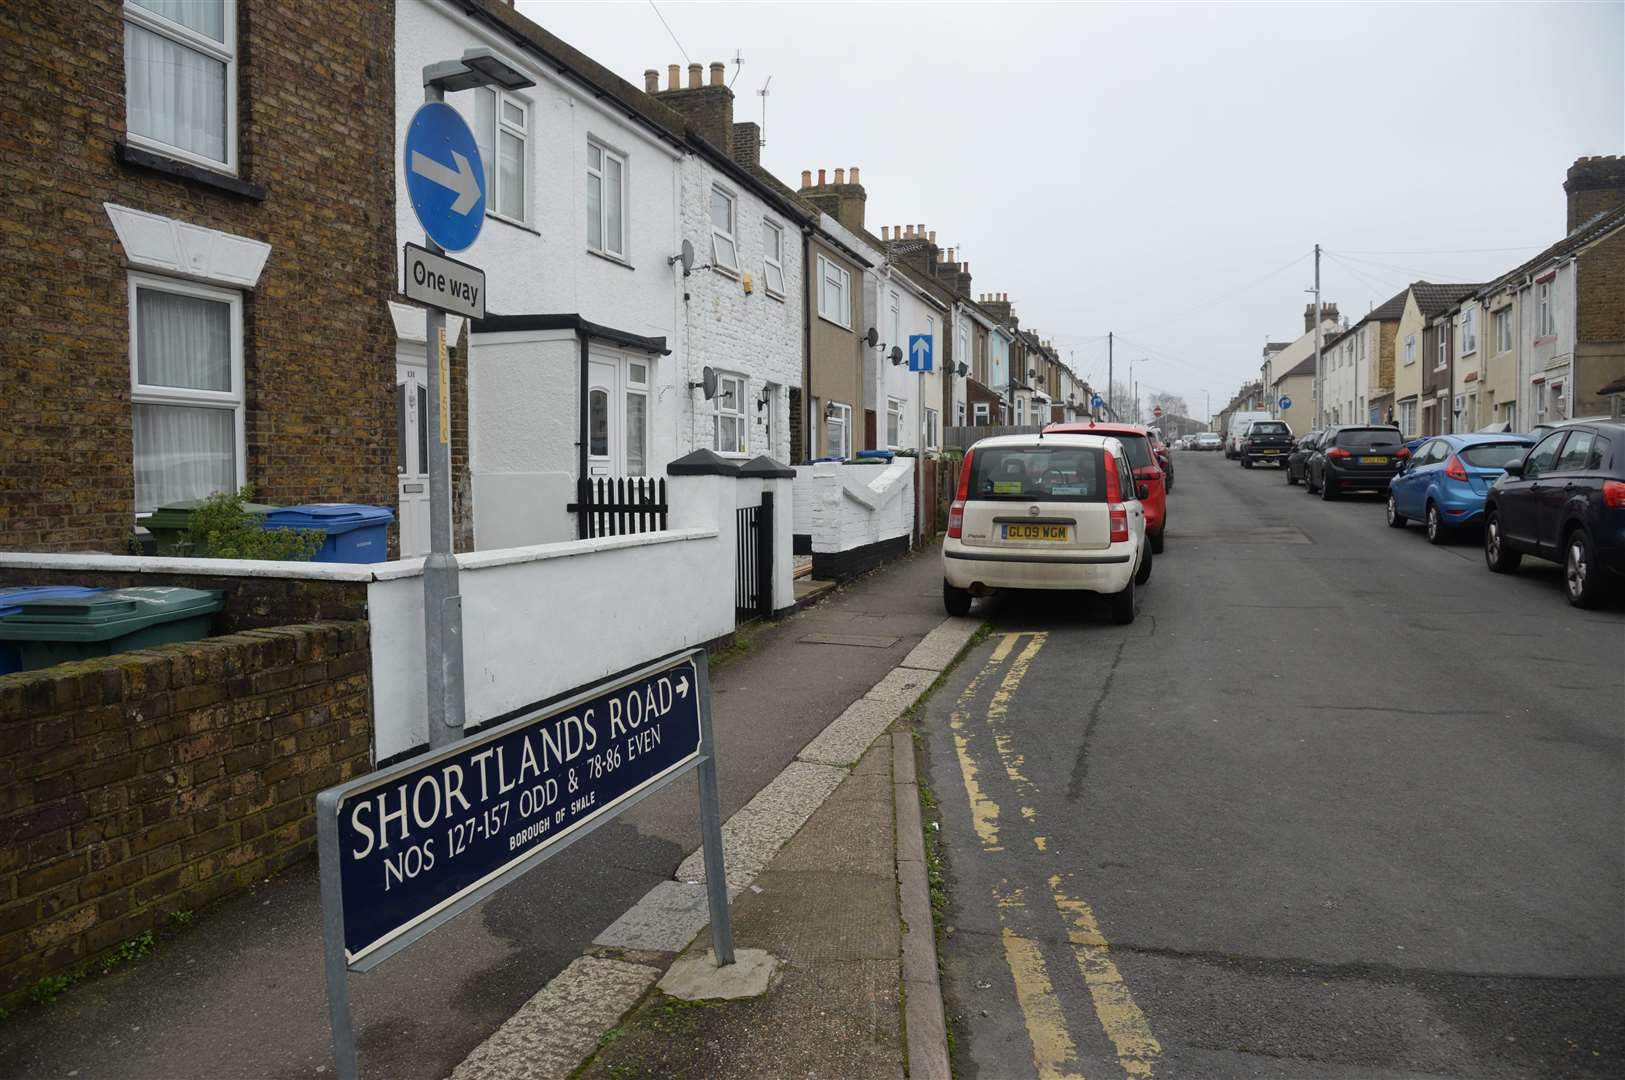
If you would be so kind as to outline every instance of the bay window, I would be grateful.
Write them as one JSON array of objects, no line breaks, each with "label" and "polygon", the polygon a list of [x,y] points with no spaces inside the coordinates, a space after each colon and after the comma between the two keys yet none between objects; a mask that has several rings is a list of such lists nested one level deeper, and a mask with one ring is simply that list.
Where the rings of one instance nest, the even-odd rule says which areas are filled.
[{"label": "bay window", "polygon": [[243,419],[242,297],[237,292],[131,273],[129,281],[131,340],[132,415],[137,512],[144,514],[172,501],[203,498],[220,491],[234,491],[244,482]]},{"label": "bay window", "polygon": [[126,120],[129,141],[160,153],[235,174],[237,167],[236,110],[236,0],[126,0],[123,6],[125,60]]}]

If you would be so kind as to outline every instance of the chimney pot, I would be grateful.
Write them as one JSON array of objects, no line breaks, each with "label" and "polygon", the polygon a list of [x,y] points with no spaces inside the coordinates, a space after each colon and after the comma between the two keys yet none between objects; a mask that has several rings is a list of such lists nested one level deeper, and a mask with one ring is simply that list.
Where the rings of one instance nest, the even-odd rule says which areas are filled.
[{"label": "chimney pot", "polygon": [[881,230],[881,237],[884,242],[890,239],[889,234],[889,226],[882,225]]},{"label": "chimney pot", "polygon": [[911,224],[906,227],[906,235],[907,239],[915,239],[915,226]]},{"label": "chimney pot", "polygon": [[702,87],[702,65],[696,62],[691,62],[688,66],[688,88],[693,89]]},{"label": "chimney pot", "polygon": [[947,262],[953,263],[957,261],[957,248],[950,247],[948,250]]},{"label": "chimney pot", "polygon": [[801,175],[801,189],[804,190],[812,187],[812,175],[811,170],[803,169]]},{"label": "chimney pot", "polygon": [[658,92],[659,86],[659,75],[658,70],[651,68],[644,71],[645,92],[652,94]]},{"label": "chimney pot", "polygon": [[[918,225],[919,235],[923,238],[926,234],[926,226],[923,222]],[[932,237],[934,238],[934,233],[932,233]]]},{"label": "chimney pot", "polygon": [[820,168],[817,174],[817,185],[821,187],[825,186],[827,182],[826,177],[826,169]]},{"label": "chimney pot", "polygon": [[836,168],[834,171],[834,182],[838,185],[844,185],[845,181],[845,168]]},{"label": "chimney pot", "polygon": [[[929,234],[929,239],[932,244],[935,244],[936,231],[932,230]],[[922,224],[921,228],[923,234],[924,228]]]},{"label": "chimney pot", "polygon": [[854,166],[850,168],[850,183],[854,185],[859,184],[859,168]]},{"label": "chimney pot", "polygon": [[725,64],[721,62],[712,62],[710,65],[710,85],[716,87],[725,86],[724,82]]},{"label": "chimney pot", "polygon": [[676,90],[680,88],[680,67],[676,64],[669,64],[667,70],[668,79],[667,86],[667,90]]}]

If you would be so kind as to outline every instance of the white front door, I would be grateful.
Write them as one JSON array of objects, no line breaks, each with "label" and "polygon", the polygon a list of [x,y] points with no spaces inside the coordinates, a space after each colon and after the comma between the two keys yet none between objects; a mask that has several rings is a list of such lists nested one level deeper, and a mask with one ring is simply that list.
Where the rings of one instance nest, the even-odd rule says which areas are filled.
[{"label": "white front door", "polygon": [[620,365],[618,361],[593,357],[589,361],[588,402],[588,472],[591,477],[624,475],[624,442],[620,404],[622,400],[620,381]]},{"label": "white front door", "polygon": [[430,547],[428,460],[428,396],[427,369],[423,363],[398,362],[397,368],[398,454],[398,513],[401,557],[427,554]]}]

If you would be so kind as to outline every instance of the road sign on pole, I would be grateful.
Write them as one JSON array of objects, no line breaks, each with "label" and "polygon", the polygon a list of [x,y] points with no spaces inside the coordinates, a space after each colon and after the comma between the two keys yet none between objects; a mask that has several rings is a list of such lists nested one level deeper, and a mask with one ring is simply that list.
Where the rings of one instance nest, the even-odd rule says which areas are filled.
[{"label": "road sign on pole", "polygon": [[316,819],[327,975],[336,1053],[344,1080],[355,1076],[353,1031],[346,988],[348,972],[366,972],[495,892],[636,802],[698,769],[702,839],[715,953],[719,967],[733,963],[706,653],[693,649],[560,703],[317,794]]},{"label": "road sign on pole", "polygon": [[1154,417],[1161,418],[1163,415],[1164,410],[1159,406],[1155,406],[1152,411]]},{"label": "road sign on pole", "polygon": [[1092,398],[1091,404],[1093,409],[1100,409],[1105,403],[1103,398],[1096,393]]},{"label": "road sign on pole", "polygon": [[435,253],[412,243],[405,243],[404,293],[407,297],[446,311],[477,319],[485,316],[485,274],[480,269]]},{"label": "road sign on pole", "polygon": [[427,101],[415,112],[406,131],[403,160],[409,201],[428,238],[445,251],[461,251],[472,245],[479,234],[485,217],[487,181],[474,136],[456,109],[442,101]]},{"label": "road sign on pole", "polygon": [[1278,402],[1279,409],[1286,410],[1292,408],[1292,401],[1289,396],[1283,395]]},{"label": "road sign on pole", "polygon": [[918,372],[933,372],[933,355],[932,336],[928,334],[909,335],[908,370]]}]

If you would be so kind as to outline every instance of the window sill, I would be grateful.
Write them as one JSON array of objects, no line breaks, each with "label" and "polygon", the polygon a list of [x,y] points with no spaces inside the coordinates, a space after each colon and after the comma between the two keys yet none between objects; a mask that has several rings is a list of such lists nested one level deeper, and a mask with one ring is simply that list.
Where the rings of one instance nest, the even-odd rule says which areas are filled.
[{"label": "window sill", "polygon": [[766,298],[781,303],[786,303],[786,298],[785,294],[764,288],[764,294]]},{"label": "window sill", "polygon": [[1557,338],[1556,334],[1535,337],[1532,341],[1532,346],[1537,346],[1551,344],[1556,342]]},{"label": "window sill", "polygon": [[589,247],[585,251],[589,255],[630,271],[635,271],[635,267],[624,259]]},{"label": "window sill", "polygon": [[708,267],[711,271],[721,276],[734,280],[741,280],[741,272],[736,268],[713,263]]},{"label": "window sill", "polygon": [[818,312],[818,319],[829,324],[837,327],[849,333],[853,332],[850,325],[842,324]]},{"label": "window sill", "polygon": [[539,229],[533,227],[525,222],[499,214],[494,211],[487,210],[486,215],[487,220],[496,222],[539,237],[541,236]]},{"label": "window sill", "polygon": [[257,202],[263,201],[268,195],[267,188],[232,175],[189,163],[135,146],[122,141],[115,144],[115,158],[123,165],[146,169],[163,175],[196,183]]}]

